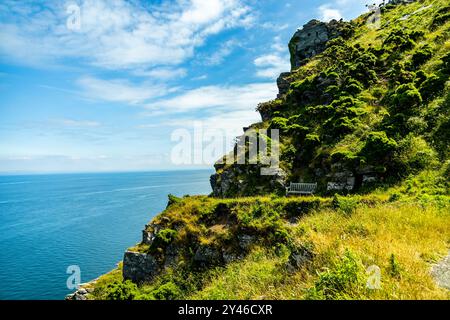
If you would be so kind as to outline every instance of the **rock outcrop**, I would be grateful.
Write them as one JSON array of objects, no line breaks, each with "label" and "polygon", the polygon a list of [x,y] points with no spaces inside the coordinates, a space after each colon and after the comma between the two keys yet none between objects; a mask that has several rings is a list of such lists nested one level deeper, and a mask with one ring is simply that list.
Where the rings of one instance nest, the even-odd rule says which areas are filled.
[{"label": "rock outcrop", "polygon": [[285,73],[281,73],[279,77],[277,79],[277,85],[279,92],[277,96],[278,99],[283,97],[288,91],[291,83],[293,81],[288,77],[292,74],[289,72],[283,72]]},{"label": "rock outcrop", "polygon": [[293,70],[305,64],[309,59],[322,52],[326,49],[326,43],[330,40],[342,35],[341,28],[345,22],[341,21],[332,20],[328,23],[322,22],[318,20],[311,20],[295,33],[290,42],[289,47],[291,55],[291,66]]},{"label": "rock outcrop", "polygon": [[450,290],[450,251],[449,253],[444,259],[437,263],[438,264],[433,265],[431,273],[435,280],[438,285],[443,288]]},{"label": "rock outcrop", "polygon": [[156,260],[154,256],[150,254],[130,251],[126,251],[124,255],[123,264],[123,276],[124,280],[130,280],[135,283],[140,283],[152,280],[159,271],[159,265]]}]

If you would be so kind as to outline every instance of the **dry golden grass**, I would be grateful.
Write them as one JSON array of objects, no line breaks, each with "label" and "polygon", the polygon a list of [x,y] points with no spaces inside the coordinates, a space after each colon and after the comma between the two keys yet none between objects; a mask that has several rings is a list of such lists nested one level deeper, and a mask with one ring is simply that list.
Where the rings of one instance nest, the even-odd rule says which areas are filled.
[{"label": "dry golden grass", "polygon": [[[369,290],[365,288],[348,293],[346,297],[352,299],[450,299],[449,291],[438,287],[430,275],[431,263],[438,260],[447,253],[450,245],[450,214],[447,207],[440,209],[432,205],[425,207],[409,203],[383,204],[378,207],[359,207],[351,216],[332,210],[324,210],[303,218],[292,230],[298,242],[313,242],[315,249],[316,257],[312,264],[293,274],[285,269],[286,255],[276,255],[265,249],[257,248],[244,260],[231,264],[224,270],[218,271],[212,281],[201,290],[189,298],[198,299],[305,299],[308,288],[313,288],[320,272],[332,267],[334,263],[349,249],[361,262],[361,276],[365,277],[365,268],[376,264],[381,270],[381,289]],[[400,275],[390,275],[390,258],[393,254],[400,269]]]}]

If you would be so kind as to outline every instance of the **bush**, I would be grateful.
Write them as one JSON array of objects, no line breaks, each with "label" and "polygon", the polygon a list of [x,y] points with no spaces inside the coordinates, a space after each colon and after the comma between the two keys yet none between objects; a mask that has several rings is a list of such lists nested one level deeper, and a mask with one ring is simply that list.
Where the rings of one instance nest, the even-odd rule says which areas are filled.
[{"label": "bush", "polygon": [[421,65],[428,61],[432,56],[432,51],[430,47],[428,46],[424,46],[416,51],[413,55],[412,58],[412,62],[414,66],[416,68]]},{"label": "bush", "polygon": [[418,39],[421,35],[420,33],[413,31],[414,32],[409,32],[402,29],[394,29],[383,42],[383,46],[391,48],[392,51],[395,51],[399,50],[403,51],[411,49],[415,46],[414,40]]},{"label": "bush", "polygon": [[167,208],[174,204],[179,203],[181,202],[181,198],[175,196],[171,194],[169,194],[168,197],[168,201]]},{"label": "bush", "polygon": [[107,300],[132,300],[136,297],[138,292],[136,284],[132,283],[132,282],[128,280],[124,282],[118,281],[108,284],[105,291],[105,295]]},{"label": "bush", "polygon": [[274,119],[273,117],[271,124],[271,128],[276,129],[278,129],[284,131],[287,129],[288,119],[281,117],[275,117]]},{"label": "bush", "polygon": [[397,142],[390,138],[388,138],[385,132],[381,131],[382,132],[371,132],[368,137],[364,146],[361,151],[361,155],[365,157],[370,161],[376,161],[389,158],[397,148]]},{"label": "bush", "polygon": [[176,230],[168,229],[164,229],[162,230],[161,230],[156,234],[154,239],[151,245],[150,250],[153,251],[157,250],[159,248],[163,248],[167,246],[169,244],[175,239],[177,235],[177,231]]},{"label": "bush", "polygon": [[333,203],[332,201],[333,207],[337,210],[339,210],[346,214],[351,214],[356,211],[357,205],[358,207],[359,202],[356,198],[350,197],[339,196],[338,194],[335,194],[333,198]]},{"label": "bush", "polygon": [[400,62],[397,62],[388,70],[387,75],[389,78],[391,86],[394,86],[409,83],[414,80],[415,76],[413,72],[409,71],[409,66],[404,63]]},{"label": "bush", "polygon": [[394,254],[391,254],[390,258],[389,259],[389,263],[388,272],[391,277],[395,278],[399,278],[401,277],[400,266],[397,260],[396,259]]},{"label": "bush", "polygon": [[413,83],[404,84],[399,86],[396,90],[393,96],[393,101],[394,105],[398,107],[400,110],[409,112],[414,111],[415,107],[419,106],[422,102],[422,97],[420,93]]},{"label": "bush", "polygon": [[406,126],[408,130],[414,133],[419,134],[420,134],[426,130],[428,126],[427,122],[422,118],[421,117],[413,116],[415,117],[410,117],[407,121]]},{"label": "bush", "polygon": [[440,9],[436,14],[431,24],[431,27],[433,30],[444,24],[448,21],[450,20],[450,7],[447,7]]},{"label": "bush", "polygon": [[151,293],[155,299],[162,300],[174,300],[181,296],[182,293],[180,289],[175,283],[171,282],[167,282],[159,287],[155,290],[151,292]]},{"label": "bush", "polygon": [[324,299],[328,300],[337,299],[346,299],[351,296],[353,292],[361,289],[362,285],[362,279],[360,275],[361,266],[353,254],[347,250],[342,260],[334,265],[333,268],[325,272],[321,273],[313,288],[308,293],[307,298],[312,299]]},{"label": "bush", "polygon": [[433,74],[429,76],[428,75],[427,79],[422,82],[420,86],[420,92],[421,96],[425,101],[429,101],[433,99],[435,97],[444,89],[445,82],[445,78],[444,77],[440,77],[434,74]]},{"label": "bush", "polygon": [[409,134],[406,138],[400,141],[399,146],[396,157],[397,161],[401,163],[404,168],[404,173],[407,173],[411,171],[415,172],[426,168],[435,165],[437,157],[435,152],[427,143],[424,139],[420,137],[416,137],[412,134]]}]

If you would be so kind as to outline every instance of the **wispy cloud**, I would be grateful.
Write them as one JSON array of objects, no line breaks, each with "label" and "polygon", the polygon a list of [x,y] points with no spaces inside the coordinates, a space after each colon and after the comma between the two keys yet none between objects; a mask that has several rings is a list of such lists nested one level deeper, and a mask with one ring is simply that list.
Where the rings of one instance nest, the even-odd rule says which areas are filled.
[{"label": "wispy cloud", "polygon": [[229,56],[238,45],[239,47],[239,42],[233,39],[231,39],[221,44],[219,48],[214,52],[210,55],[198,58],[200,59],[202,64],[209,66],[215,66],[221,64],[225,59],[225,58]]},{"label": "wispy cloud", "polygon": [[53,121],[55,124],[59,124],[65,127],[78,128],[91,128],[100,127],[101,125],[102,124],[96,121],[84,120],[64,119],[58,119]]},{"label": "wispy cloud", "polygon": [[52,1],[45,4],[35,1],[22,2],[5,0],[0,7],[0,55],[20,63],[42,66],[53,63],[60,63],[66,59],[76,59],[107,69],[133,69],[161,65],[174,65],[182,62],[193,54],[195,48],[203,44],[206,38],[227,29],[252,25],[253,18],[249,8],[239,0],[201,0],[179,1],[157,5],[147,5],[134,1],[118,0],[114,1],[98,0],[80,0],[80,31],[69,30],[66,25],[68,17],[65,3]]},{"label": "wispy cloud", "polygon": [[327,22],[333,19],[340,20],[343,16],[341,12],[338,8],[332,7],[332,5],[328,4],[327,4],[320,6],[318,9],[320,15],[320,19]]},{"label": "wispy cloud", "polygon": [[88,98],[96,100],[100,100],[112,102],[121,102],[131,104],[139,104],[151,99],[157,98],[162,96],[170,91],[165,86],[148,82],[138,84],[132,83],[128,80],[120,79],[105,80],[89,76],[78,79],[77,83],[83,91],[82,94]]},{"label": "wispy cloud", "polygon": [[157,79],[162,80],[168,80],[184,78],[187,74],[187,70],[183,68],[160,67],[155,67],[157,68],[147,69],[138,69],[133,72],[133,75],[141,77],[148,77]]},{"label": "wispy cloud", "polygon": [[277,92],[275,83],[256,83],[239,86],[208,86],[190,90],[167,99],[161,99],[155,102],[146,105],[145,108],[151,112],[178,113],[196,110],[220,110],[228,113],[240,110],[254,110],[258,103],[266,101],[274,98]]},{"label": "wispy cloud", "polygon": [[254,64],[257,69],[256,76],[264,78],[275,79],[281,72],[285,72],[290,70],[290,64],[289,55],[287,51],[287,46],[282,44],[280,37],[276,36],[274,39],[273,43],[271,47],[272,51],[270,54],[264,55],[258,57],[254,60]]}]

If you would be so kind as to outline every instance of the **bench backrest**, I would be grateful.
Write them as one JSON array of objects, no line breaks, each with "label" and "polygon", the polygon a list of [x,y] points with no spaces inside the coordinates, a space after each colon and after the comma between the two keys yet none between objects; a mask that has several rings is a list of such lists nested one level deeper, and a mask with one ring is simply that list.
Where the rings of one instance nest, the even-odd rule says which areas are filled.
[{"label": "bench backrest", "polygon": [[290,183],[290,191],[294,191],[313,192],[317,187],[317,183]]}]

